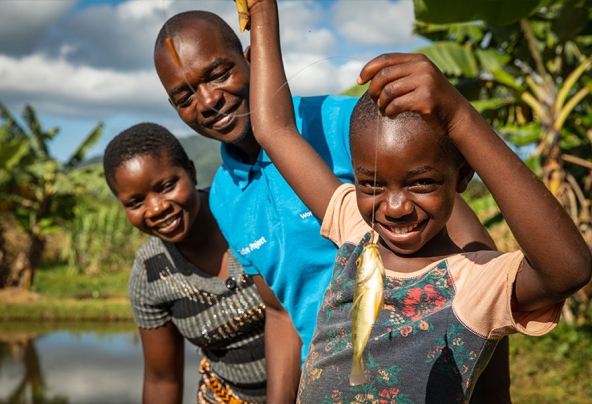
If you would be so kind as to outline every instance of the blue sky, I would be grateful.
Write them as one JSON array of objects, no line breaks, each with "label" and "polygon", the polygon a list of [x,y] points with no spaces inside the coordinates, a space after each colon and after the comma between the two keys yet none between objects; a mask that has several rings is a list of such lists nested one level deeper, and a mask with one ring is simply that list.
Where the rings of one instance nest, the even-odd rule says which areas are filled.
[{"label": "blue sky", "polygon": [[[44,128],[59,126],[61,131],[50,144],[51,154],[61,160],[67,159],[81,141],[100,120],[106,125],[101,140],[90,152],[90,156],[101,154],[109,141],[119,132],[136,123],[150,121],[164,125],[181,138],[193,133],[180,121],[168,103],[152,65],[152,50],[155,37],[167,18],[179,12],[191,9],[203,9],[217,13],[238,32],[238,18],[233,0],[3,0],[0,16],[0,100],[16,117],[20,115],[25,104],[33,105]],[[294,95],[336,94],[352,86],[363,64],[380,53],[411,51],[427,44],[425,40],[412,36],[413,0],[279,0],[282,46],[285,68]],[[244,46],[248,45],[248,33],[238,34]]]}]

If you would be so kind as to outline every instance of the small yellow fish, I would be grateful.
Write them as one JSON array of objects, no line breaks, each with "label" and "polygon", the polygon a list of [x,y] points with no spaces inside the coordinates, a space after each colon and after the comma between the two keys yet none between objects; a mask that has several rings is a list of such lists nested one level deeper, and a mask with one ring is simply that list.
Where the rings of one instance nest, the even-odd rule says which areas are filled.
[{"label": "small yellow fish", "polygon": [[250,30],[250,14],[248,9],[247,0],[235,0],[236,5],[239,17],[240,32],[243,32],[245,29]]},{"label": "small yellow fish", "polygon": [[384,301],[383,292],[385,273],[384,267],[377,244],[371,243],[367,243],[364,247],[360,256],[356,262],[357,269],[356,276],[356,282],[354,292],[354,299],[352,307],[352,333],[353,355],[352,367],[350,375],[350,385],[353,386],[362,384],[368,381],[365,376],[362,355],[364,349],[368,341],[371,331],[381,309]]}]

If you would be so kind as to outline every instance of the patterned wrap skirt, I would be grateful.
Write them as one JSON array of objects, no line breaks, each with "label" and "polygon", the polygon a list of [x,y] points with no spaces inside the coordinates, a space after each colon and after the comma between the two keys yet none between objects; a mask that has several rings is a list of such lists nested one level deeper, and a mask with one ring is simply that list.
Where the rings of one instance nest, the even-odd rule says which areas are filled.
[{"label": "patterned wrap skirt", "polygon": [[264,404],[262,403],[242,400],[236,393],[234,393],[228,383],[222,379],[212,371],[206,357],[203,357],[200,364],[199,371],[202,375],[197,394],[197,403],[200,404]]}]

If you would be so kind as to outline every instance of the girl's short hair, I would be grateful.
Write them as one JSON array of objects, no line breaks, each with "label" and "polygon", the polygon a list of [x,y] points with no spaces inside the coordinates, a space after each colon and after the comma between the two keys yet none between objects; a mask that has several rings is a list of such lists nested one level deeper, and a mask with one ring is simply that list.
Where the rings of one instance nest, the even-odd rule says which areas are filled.
[{"label": "girl's short hair", "polygon": [[105,151],[103,158],[103,165],[106,182],[113,193],[116,194],[113,185],[116,170],[126,162],[138,156],[146,156],[158,157],[164,154],[173,165],[185,168],[189,168],[191,162],[185,150],[177,138],[169,131],[165,128],[155,123],[140,123],[129,128],[123,131],[110,141]]}]

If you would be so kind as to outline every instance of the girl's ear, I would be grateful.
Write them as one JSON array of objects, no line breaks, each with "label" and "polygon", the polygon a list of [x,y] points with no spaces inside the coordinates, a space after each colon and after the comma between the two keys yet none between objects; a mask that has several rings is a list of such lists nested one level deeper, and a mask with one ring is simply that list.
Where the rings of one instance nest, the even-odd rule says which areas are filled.
[{"label": "girl's ear", "polygon": [[244,58],[245,58],[250,65],[250,54],[251,56],[250,49],[250,45],[246,47],[243,53]]},{"label": "girl's ear", "polygon": [[459,194],[463,192],[467,189],[468,184],[471,180],[474,175],[474,171],[468,162],[464,161],[464,162],[459,168],[459,175],[457,181],[456,190]]},{"label": "girl's ear", "polygon": [[196,187],[198,183],[197,179],[196,172],[196,170],[193,161],[190,160],[187,168],[186,169],[188,173],[190,178],[194,184]]}]

